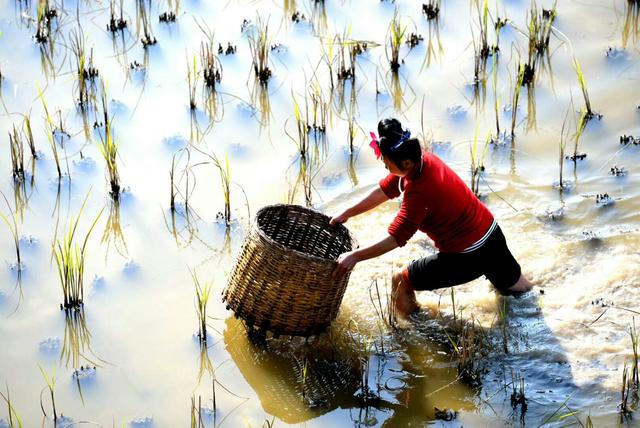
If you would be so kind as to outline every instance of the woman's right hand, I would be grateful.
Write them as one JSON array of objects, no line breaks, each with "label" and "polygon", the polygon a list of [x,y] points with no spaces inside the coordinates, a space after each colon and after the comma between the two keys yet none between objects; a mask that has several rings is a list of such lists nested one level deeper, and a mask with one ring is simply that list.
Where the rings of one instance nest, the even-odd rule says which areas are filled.
[{"label": "woman's right hand", "polygon": [[344,212],[340,214],[331,218],[329,222],[330,227],[331,226],[336,226],[334,225],[345,223],[349,218],[349,216],[345,213],[347,212]]}]

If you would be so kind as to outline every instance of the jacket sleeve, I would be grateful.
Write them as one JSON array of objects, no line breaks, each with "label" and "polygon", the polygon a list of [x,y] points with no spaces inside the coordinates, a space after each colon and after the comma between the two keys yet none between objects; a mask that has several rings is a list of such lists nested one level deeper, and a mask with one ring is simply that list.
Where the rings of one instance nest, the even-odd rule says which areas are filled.
[{"label": "jacket sleeve", "polygon": [[427,215],[427,202],[425,196],[417,192],[409,190],[405,192],[401,207],[394,220],[388,228],[388,232],[396,241],[399,246],[404,246],[407,242],[415,233]]},{"label": "jacket sleeve", "polygon": [[399,187],[399,183],[400,177],[390,173],[384,179],[380,180],[379,185],[381,189],[389,199],[393,199],[398,197],[401,193]]}]

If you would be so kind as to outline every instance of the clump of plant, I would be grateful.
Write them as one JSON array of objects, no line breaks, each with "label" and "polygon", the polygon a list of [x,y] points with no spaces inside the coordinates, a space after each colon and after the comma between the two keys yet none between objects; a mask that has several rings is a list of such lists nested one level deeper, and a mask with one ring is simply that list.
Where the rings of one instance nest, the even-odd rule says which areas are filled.
[{"label": "clump of plant", "polygon": [[159,22],[164,23],[171,23],[176,21],[176,18],[179,12],[180,0],[175,0],[175,10],[173,7],[173,1],[169,0],[168,3],[169,7],[169,11],[164,12],[159,15]]},{"label": "clump of plant", "polygon": [[631,346],[632,356],[630,365],[625,360],[623,371],[621,390],[621,401],[619,405],[620,419],[621,423],[631,418],[633,411],[637,410],[639,399],[640,375],[638,365],[639,357],[639,353],[638,349],[639,345],[638,335],[634,317],[632,325],[628,328],[631,341]]},{"label": "clump of plant", "polygon": [[250,34],[248,38],[250,51],[251,53],[253,70],[255,77],[261,84],[266,85],[272,74],[269,64],[270,41],[268,33],[268,23],[264,23],[258,15],[255,31]]},{"label": "clump of plant", "polygon": [[401,65],[399,56],[401,47],[404,41],[406,31],[406,27],[400,22],[400,18],[398,14],[398,9],[396,9],[391,22],[390,23],[387,36],[387,45],[388,49],[386,52],[390,65],[391,72],[397,72]]},{"label": "clump of plant", "polygon": [[123,7],[123,0],[119,0],[119,17],[116,17],[116,0],[110,0],[110,20],[107,26],[107,30],[113,34],[119,31],[123,31],[127,26],[127,22],[124,18]]},{"label": "clump of plant", "polygon": [[440,0],[428,0],[428,2],[422,4],[422,13],[424,13],[428,20],[433,20],[438,18],[440,10]]},{"label": "clump of plant", "polygon": [[476,387],[481,385],[481,379],[484,372],[484,345],[481,331],[476,327],[474,319],[472,322],[463,324],[459,336],[454,340],[447,332],[447,336],[456,354],[458,373],[461,380],[471,386]]},{"label": "clump of plant", "polygon": [[222,55],[223,53],[226,55],[231,55],[236,53],[237,51],[237,47],[229,42],[227,42],[227,47],[225,48],[224,49],[221,43],[219,43],[218,50],[218,55]]},{"label": "clump of plant", "polygon": [[419,34],[415,33],[410,33],[405,42],[410,49],[412,49],[415,47],[424,40],[423,36]]},{"label": "clump of plant", "polygon": [[619,140],[620,144],[625,145],[629,145],[631,144],[636,145],[640,145],[640,137],[636,138],[634,136],[630,135],[623,134],[623,135],[619,137]]},{"label": "clump of plant", "polygon": [[98,214],[87,232],[81,246],[76,241],[76,235],[78,224],[89,196],[88,193],[76,217],[71,219],[68,227],[62,239],[56,237],[52,246],[54,259],[56,263],[64,300],[59,307],[66,311],[78,309],[83,305],[84,289],[84,267],[86,255],[86,247],[89,237],[99,218],[102,212]]},{"label": "clump of plant", "polygon": [[57,17],[57,10],[50,6],[49,0],[38,0],[37,9],[36,30],[35,41],[42,44],[48,42],[51,32],[51,27],[52,19]]},{"label": "clump of plant", "polygon": [[13,180],[17,182],[21,182],[25,179],[24,164],[24,146],[22,136],[18,131],[14,124],[12,129],[9,133],[10,150],[12,169]]},{"label": "clump of plant", "polygon": [[207,41],[201,43],[200,59],[203,77],[204,90],[205,108],[212,119],[220,117],[220,111],[219,107],[221,106],[217,90],[217,85],[221,82],[222,76],[222,65],[218,57],[215,52],[214,47],[213,35],[205,32],[207,36]]},{"label": "clump of plant", "polygon": [[148,1],[148,7],[144,0],[137,0],[136,4],[138,20],[138,25],[142,25],[143,37],[141,38],[141,42],[144,49],[147,49],[148,47],[156,44],[157,40],[152,32],[152,27],[148,15],[147,7],[151,8],[151,0]]},{"label": "clump of plant", "polygon": [[100,141],[97,145],[100,152],[106,163],[106,169],[112,197],[117,198],[120,193],[120,182],[117,164],[118,146],[113,136],[111,119],[108,112],[107,95],[106,83],[101,79],[101,102],[103,113],[103,120],[104,132],[100,133]]},{"label": "clump of plant", "polygon": [[206,344],[207,340],[207,307],[210,296],[211,296],[212,284],[208,282],[201,284],[195,272],[191,271],[191,275],[194,283],[196,294],[195,305],[196,303],[196,311],[198,318],[198,338],[201,343]]},{"label": "clump of plant", "polygon": [[83,113],[88,110],[93,103],[89,94],[89,83],[92,83],[99,74],[99,72],[93,65],[93,50],[88,58],[87,58],[83,33],[80,29],[79,31],[71,31],[71,47],[76,63],[76,72],[78,96],[77,103]]},{"label": "clump of plant", "polygon": [[525,384],[524,379],[517,370],[514,376],[512,372],[512,393],[510,397],[511,406],[515,413],[518,407],[520,407],[520,417],[521,421],[524,421],[524,417],[526,413],[528,407],[527,402],[525,391]]}]

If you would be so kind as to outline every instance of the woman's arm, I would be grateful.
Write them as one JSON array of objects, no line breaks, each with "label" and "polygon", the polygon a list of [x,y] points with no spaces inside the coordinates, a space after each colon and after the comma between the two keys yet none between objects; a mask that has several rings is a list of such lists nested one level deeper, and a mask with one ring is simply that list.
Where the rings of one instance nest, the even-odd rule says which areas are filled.
[{"label": "woman's arm", "polygon": [[353,268],[358,262],[377,257],[390,251],[398,247],[396,240],[390,235],[376,243],[369,246],[341,254],[337,260],[338,264],[332,273],[332,277],[336,279],[340,278]]},{"label": "woman's arm", "polygon": [[364,198],[360,202],[345,210],[340,214],[331,218],[330,225],[333,225],[346,222],[350,218],[356,216],[372,209],[389,199],[387,195],[382,190],[380,187],[376,187]]}]

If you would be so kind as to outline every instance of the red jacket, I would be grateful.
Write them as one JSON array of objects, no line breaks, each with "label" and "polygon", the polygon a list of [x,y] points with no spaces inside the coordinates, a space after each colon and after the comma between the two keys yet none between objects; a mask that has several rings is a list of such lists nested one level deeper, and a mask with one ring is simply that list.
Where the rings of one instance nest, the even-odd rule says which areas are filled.
[{"label": "red jacket", "polygon": [[451,168],[435,155],[424,152],[422,158],[422,164],[413,176],[401,178],[391,173],[379,182],[380,187],[390,199],[398,197],[404,190],[404,196],[400,210],[387,232],[394,237],[399,246],[404,246],[418,229],[424,232],[430,237],[441,252],[461,252],[482,238],[494,221],[492,214]]}]

